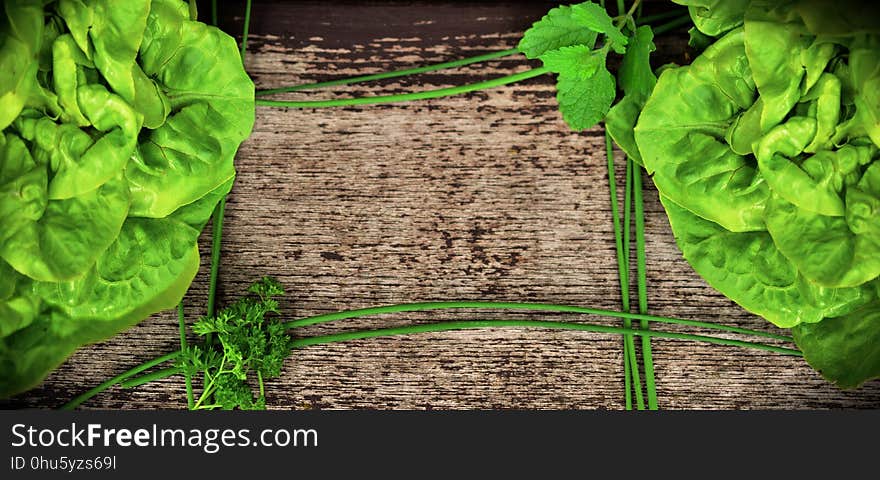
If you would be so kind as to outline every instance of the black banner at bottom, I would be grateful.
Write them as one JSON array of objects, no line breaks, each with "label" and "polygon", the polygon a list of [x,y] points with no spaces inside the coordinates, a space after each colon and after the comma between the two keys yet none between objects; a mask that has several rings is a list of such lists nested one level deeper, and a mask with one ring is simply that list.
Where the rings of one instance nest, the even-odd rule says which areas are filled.
[{"label": "black banner at bottom", "polygon": [[690,473],[762,476],[779,473],[789,477],[801,470],[814,475],[826,468],[837,476],[852,470],[875,474],[873,460],[877,450],[874,435],[880,425],[880,411],[796,412],[665,412],[661,413],[529,411],[347,411],[253,412],[107,411],[63,412],[23,410],[2,411],[4,478],[55,478],[72,475],[108,477],[158,475],[218,475],[222,478],[301,475],[331,478],[354,475],[406,478],[448,475],[470,478],[476,475],[549,478],[593,476],[615,472],[626,478],[639,474]]}]

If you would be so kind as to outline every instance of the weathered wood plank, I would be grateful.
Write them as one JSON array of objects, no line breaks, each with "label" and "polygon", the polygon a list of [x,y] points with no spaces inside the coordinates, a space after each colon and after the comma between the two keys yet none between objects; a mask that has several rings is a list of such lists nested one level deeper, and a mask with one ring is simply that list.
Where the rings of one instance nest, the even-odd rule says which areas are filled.
[{"label": "weathered wood plank", "polygon": [[[322,110],[259,109],[253,135],[240,150],[237,183],[228,203],[220,289],[221,301],[235,297],[261,275],[275,275],[290,292],[280,307],[291,318],[337,310],[400,302],[456,299],[553,302],[617,309],[620,303],[602,130],[570,133],[557,114],[552,78],[544,77],[507,87],[456,97],[406,104]],[[612,336],[556,331],[494,329],[367,340],[302,349],[289,358],[283,377],[267,385],[271,408],[623,408],[622,340]],[[255,3],[248,69],[261,88],[414,66],[513,47],[522,31],[555,2],[485,2],[460,3],[410,2],[321,2]],[[661,408],[827,408],[880,406],[880,382],[846,393],[829,385],[799,359],[762,352],[668,340],[653,341]],[[653,187],[646,194],[649,305],[653,313],[772,330],[767,322],[745,312],[706,285],[680,256]],[[174,312],[161,313],[107,342],[81,349],[40,387],[7,403],[11,406],[54,406],[103,379],[177,346],[177,327]],[[524,70],[528,65],[518,56],[444,73],[335,89],[291,98],[331,98],[337,95],[368,95],[449,86]],[[128,391],[114,389],[86,404],[90,408],[185,408],[182,380],[174,378]],[[571,315],[513,314],[458,311],[389,316],[305,328],[296,335],[311,335],[351,328],[399,325],[413,321],[496,318],[583,319]],[[203,313],[208,274],[204,265],[186,301],[189,319]],[[661,45],[667,59],[679,55],[681,38]],[[203,258],[208,259],[209,230],[202,236]]]}]

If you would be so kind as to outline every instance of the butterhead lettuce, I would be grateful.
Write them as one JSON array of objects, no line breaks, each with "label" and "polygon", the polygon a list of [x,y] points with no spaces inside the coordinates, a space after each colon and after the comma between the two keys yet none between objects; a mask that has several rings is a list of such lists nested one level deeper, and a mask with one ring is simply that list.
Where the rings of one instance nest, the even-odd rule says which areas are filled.
[{"label": "butterhead lettuce", "polygon": [[632,109],[613,108],[608,121],[609,133],[652,174],[680,249],[697,272],[724,295],[780,327],[790,328],[807,361],[827,378],[843,387],[853,387],[880,375],[880,195],[880,17],[865,2],[812,0],[729,2],[683,0],[702,34],[719,37],[688,66],[665,69],[637,115]]},{"label": "butterhead lettuce", "polygon": [[192,19],[186,2],[175,0],[6,0],[0,13],[0,305],[0,396],[8,396],[33,387],[79,346],[102,340],[158,311],[173,307],[180,301],[199,267],[197,238],[219,200],[231,189],[235,174],[233,158],[241,142],[250,135],[254,120],[254,86],[243,68],[235,40],[219,30]]}]

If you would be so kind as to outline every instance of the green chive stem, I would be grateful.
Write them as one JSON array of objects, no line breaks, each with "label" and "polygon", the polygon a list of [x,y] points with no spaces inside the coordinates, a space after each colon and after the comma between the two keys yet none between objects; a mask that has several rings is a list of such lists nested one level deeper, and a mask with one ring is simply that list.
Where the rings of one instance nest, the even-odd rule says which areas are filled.
[{"label": "green chive stem", "polygon": [[311,101],[291,101],[256,99],[256,105],[265,106],[295,108],[318,108],[391,103],[429,99],[456,95],[505,85],[521,81],[548,73],[550,71],[544,67],[539,67],[530,70],[490,80],[464,85],[411,93],[342,99]]},{"label": "green chive stem", "polygon": [[334,86],[353,84],[430,72],[434,71],[459,67],[517,54],[519,53],[519,49],[509,49],[452,61],[445,62],[414,68],[379,73],[361,76],[345,78],[320,82],[261,90],[256,91],[256,96],[261,96]]}]

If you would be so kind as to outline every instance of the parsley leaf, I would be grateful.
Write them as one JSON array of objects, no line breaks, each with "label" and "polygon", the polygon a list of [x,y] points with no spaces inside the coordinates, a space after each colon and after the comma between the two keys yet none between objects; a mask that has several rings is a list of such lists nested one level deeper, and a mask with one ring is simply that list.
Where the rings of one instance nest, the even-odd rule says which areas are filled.
[{"label": "parsley leaf", "polygon": [[[195,405],[194,409],[265,409],[264,379],[279,377],[284,362],[291,350],[292,340],[287,334],[286,326],[275,316],[266,318],[268,314],[278,314],[278,302],[272,297],[284,294],[282,286],[273,278],[265,277],[248,289],[252,295],[240,299],[211,317],[205,317],[193,324],[193,331],[202,336],[209,334],[215,335],[217,341],[213,343],[206,342],[183,349],[177,365],[193,376],[201,374],[204,378],[205,387]],[[259,387],[255,395],[252,386],[255,382]]]},{"label": "parsley leaf", "polygon": [[550,10],[544,17],[527,30],[518,45],[518,49],[529,59],[536,59],[547,52],[574,45],[586,45],[592,48],[597,38],[597,33],[585,27],[581,20],[574,17],[574,7],[568,6],[560,6]]},{"label": "parsley leaf", "polygon": [[571,129],[579,131],[592,127],[606,115],[616,95],[614,76],[605,67],[606,52],[602,50],[595,51],[584,45],[565,47],[544,54],[540,57],[546,68],[558,74],[557,85],[557,99],[564,119]]}]

